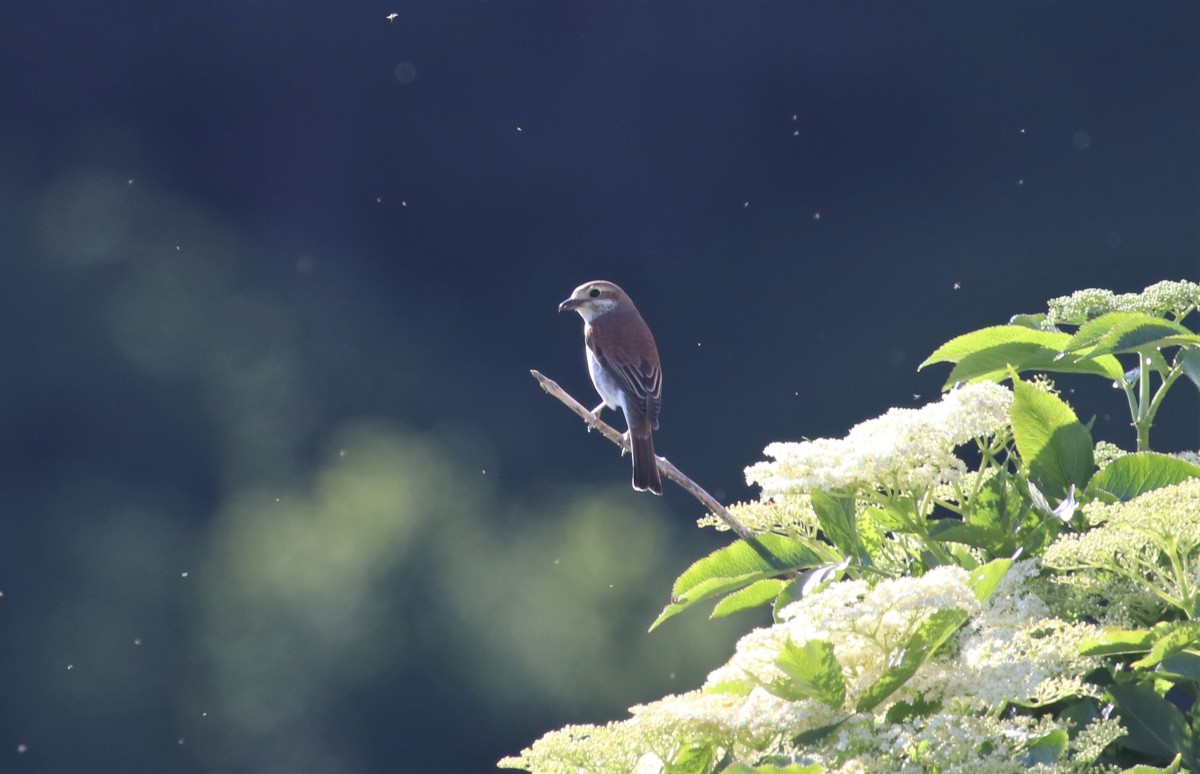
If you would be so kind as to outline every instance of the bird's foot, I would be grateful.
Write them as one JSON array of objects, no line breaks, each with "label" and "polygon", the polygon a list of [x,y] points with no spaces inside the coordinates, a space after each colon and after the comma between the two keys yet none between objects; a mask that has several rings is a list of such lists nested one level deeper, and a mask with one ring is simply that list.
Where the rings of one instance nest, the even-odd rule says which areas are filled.
[{"label": "bird's foot", "polygon": [[599,405],[590,411],[591,418],[585,421],[588,427],[588,432],[591,432],[596,427],[596,423],[600,420],[600,415],[605,406],[604,402]]}]

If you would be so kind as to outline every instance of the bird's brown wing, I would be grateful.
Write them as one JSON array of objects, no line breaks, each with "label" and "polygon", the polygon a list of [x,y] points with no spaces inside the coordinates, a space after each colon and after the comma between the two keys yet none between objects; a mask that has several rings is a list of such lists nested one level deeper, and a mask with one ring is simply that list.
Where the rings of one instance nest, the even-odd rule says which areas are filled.
[{"label": "bird's brown wing", "polygon": [[658,417],[661,409],[662,373],[657,361],[657,350],[651,334],[643,322],[637,329],[637,335],[609,343],[603,347],[598,344],[594,328],[603,321],[598,319],[589,327],[585,337],[586,343],[598,361],[632,399],[633,403],[654,429],[658,429]]}]

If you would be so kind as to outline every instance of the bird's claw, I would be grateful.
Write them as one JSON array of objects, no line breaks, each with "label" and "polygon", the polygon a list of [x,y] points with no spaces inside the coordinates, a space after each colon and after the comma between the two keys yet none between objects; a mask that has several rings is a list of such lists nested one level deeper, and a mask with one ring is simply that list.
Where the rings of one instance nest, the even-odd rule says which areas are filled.
[{"label": "bird's claw", "polygon": [[600,421],[600,415],[606,404],[602,403],[594,409],[590,411],[590,419],[585,420],[589,432],[596,428],[596,423]]}]

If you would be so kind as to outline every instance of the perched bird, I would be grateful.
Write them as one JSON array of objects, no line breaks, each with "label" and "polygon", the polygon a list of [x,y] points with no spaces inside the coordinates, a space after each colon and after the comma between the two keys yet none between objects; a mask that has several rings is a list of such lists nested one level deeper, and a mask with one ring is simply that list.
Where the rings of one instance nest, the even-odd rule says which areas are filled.
[{"label": "perched bird", "polygon": [[598,417],[605,406],[623,411],[627,423],[633,470],[632,483],[635,490],[662,494],[662,487],[653,445],[652,430],[657,429],[661,403],[662,379],[659,357],[653,336],[629,296],[613,282],[596,280],[579,285],[559,307],[559,311],[574,310],[583,318],[586,356],[592,381],[603,402],[591,412]]}]

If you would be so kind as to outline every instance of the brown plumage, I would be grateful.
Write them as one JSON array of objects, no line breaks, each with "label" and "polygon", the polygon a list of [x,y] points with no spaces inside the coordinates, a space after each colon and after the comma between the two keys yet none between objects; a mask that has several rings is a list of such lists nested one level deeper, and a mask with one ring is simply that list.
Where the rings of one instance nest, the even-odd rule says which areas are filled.
[{"label": "brown plumage", "polygon": [[598,280],[581,284],[559,307],[559,311],[572,310],[578,312],[584,320],[585,347],[592,381],[604,401],[592,411],[597,415],[605,406],[623,411],[628,427],[633,468],[633,489],[661,494],[662,488],[654,449],[652,431],[658,428],[662,389],[662,374],[656,345],[652,334],[632,301],[622,289],[610,282]]}]

